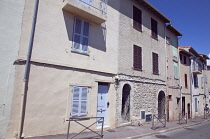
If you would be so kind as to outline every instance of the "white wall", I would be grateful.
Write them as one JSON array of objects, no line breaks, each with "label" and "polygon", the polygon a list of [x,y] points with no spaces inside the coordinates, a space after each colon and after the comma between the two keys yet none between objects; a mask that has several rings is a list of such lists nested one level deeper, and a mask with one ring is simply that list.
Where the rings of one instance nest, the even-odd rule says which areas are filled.
[{"label": "white wall", "polygon": [[17,58],[18,51],[19,47],[19,43],[21,31],[22,20],[24,5],[25,0],[1,0],[0,9],[0,60],[1,58],[0,65],[0,117],[0,138],[3,138],[6,131],[9,120],[10,114],[10,109],[12,100],[14,83],[14,75],[15,69],[14,62]]}]

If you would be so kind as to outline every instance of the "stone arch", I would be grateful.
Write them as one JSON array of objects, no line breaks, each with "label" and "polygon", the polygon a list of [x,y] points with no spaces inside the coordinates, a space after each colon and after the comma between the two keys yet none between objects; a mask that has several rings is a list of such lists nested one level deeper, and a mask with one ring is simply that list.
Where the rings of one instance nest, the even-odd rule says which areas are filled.
[{"label": "stone arch", "polygon": [[125,84],[123,87],[122,92],[122,105],[121,114],[122,122],[129,122],[130,120],[130,94],[131,86],[129,84]]},{"label": "stone arch", "polygon": [[165,114],[165,106],[166,100],[165,93],[162,91],[160,91],[158,95],[158,115],[162,115]]}]

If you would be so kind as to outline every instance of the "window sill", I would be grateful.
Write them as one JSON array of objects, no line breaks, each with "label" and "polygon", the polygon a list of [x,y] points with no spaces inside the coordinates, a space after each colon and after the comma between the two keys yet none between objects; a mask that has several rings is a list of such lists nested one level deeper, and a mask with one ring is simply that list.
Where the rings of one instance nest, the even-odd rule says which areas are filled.
[{"label": "window sill", "polygon": [[83,55],[90,56],[89,53],[85,53],[74,50],[71,50],[72,53],[75,53]]},{"label": "window sill", "polygon": [[161,74],[157,73],[153,73],[153,75],[158,75],[159,76]]},{"label": "window sill", "polygon": [[142,69],[134,68],[133,69],[133,70],[140,71],[142,72],[143,70]]},{"label": "window sill", "polygon": [[142,32],[142,28],[138,28],[134,26],[133,27],[134,29],[140,32]]},{"label": "window sill", "polygon": [[151,36],[151,38],[152,38],[158,41],[158,37]]}]

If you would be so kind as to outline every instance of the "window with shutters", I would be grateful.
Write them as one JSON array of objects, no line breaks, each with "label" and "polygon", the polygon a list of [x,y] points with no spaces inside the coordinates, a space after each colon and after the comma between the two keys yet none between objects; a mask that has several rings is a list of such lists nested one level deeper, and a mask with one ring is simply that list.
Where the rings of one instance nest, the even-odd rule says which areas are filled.
[{"label": "window with shutters", "polygon": [[158,54],[157,54],[153,52],[152,54],[153,64],[153,74],[158,75],[159,73],[158,59]]},{"label": "window with shutters", "polygon": [[178,79],[178,74],[179,76],[178,69],[178,63],[174,61],[174,78]]},{"label": "window with shutters", "polygon": [[197,75],[193,75],[194,81],[194,87],[197,88],[198,88],[198,79]]},{"label": "window with shutters", "polygon": [[142,31],[142,14],[141,10],[134,6],[133,7],[133,28],[137,29],[138,31]]},{"label": "window with shutters", "polygon": [[157,39],[158,39],[158,32],[157,25],[157,21],[152,18],[151,19],[151,31],[152,35],[151,33],[152,38]]},{"label": "window with shutters", "polygon": [[138,46],[134,45],[133,49],[134,47],[133,52],[133,66],[134,70],[137,70],[142,71],[142,48]]},{"label": "window with shutters", "polygon": [[80,53],[84,53],[88,54],[89,37],[89,22],[87,22],[78,18],[75,18],[74,25],[73,43],[72,49],[74,49],[72,50]]},{"label": "window with shutters", "polygon": [[188,88],[188,85],[187,74],[184,75],[185,83],[185,88]]},{"label": "window with shutters", "polygon": [[173,46],[172,48],[173,56],[176,57],[177,57],[177,48]]},{"label": "window with shutters", "polygon": [[72,99],[71,114],[72,117],[77,116],[83,116],[87,115],[87,101],[88,87],[73,86],[72,91]]}]

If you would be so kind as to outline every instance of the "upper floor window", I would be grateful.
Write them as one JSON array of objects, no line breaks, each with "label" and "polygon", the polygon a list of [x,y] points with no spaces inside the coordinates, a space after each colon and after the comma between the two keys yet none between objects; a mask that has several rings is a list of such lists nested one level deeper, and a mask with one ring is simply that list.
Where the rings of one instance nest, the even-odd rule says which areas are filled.
[{"label": "upper floor window", "polygon": [[166,42],[169,46],[170,44],[170,38],[168,37],[166,37]]},{"label": "upper floor window", "polygon": [[198,85],[198,78],[196,74],[194,76],[193,74],[194,82],[194,87],[196,87],[197,89]]},{"label": "upper floor window", "polygon": [[141,10],[134,6],[133,7],[133,28],[138,29],[136,30],[142,31],[142,14]]},{"label": "upper floor window", "polygon": [[178,63],[174,61],[174,78],[178,79],[178,74],[179,76],[178,69]]},{"label": "upper floor window", "polygon": [[151,33],[152,37],[152,38],[157,39],[158,37],[158,32],[157,25],[157,21],[152,18],[151,19],[151,31],[152,35]]},{"label": "upper floor window", "polygon": [[157,54],[153,52],[152,54],[153,64],[153,74],[154,74],[158,75],[159,73],[158,59],[158,54]]},{"label": "upper floor window", "polygon": [[187,74],[184,75],[185,81],[185,88],[188,88],[188,85]]},{"label": "upper floor window", "polygon": [[72,103],[71,112],[71,116],[83,116],[87,115],[87,101],[88,87],[73,86],[72,93]]},{"label": "upper floor window", "polygon": [[89,22],[87,22],[78,18],[75,18],[74,25],[73,43],[73,47],[72,45],[73,51],[76,51],[82,53],[86,53],[86,54],[88,53],[89,37]]},{"label": "upper floor window", "polygon": [[172,46],[173,51],[172,49],[173,52],[173,56],[176,57],[177,57],[177,48],[174,46]]},{"label": "upper floor window", "polygon": [[187,64],[186,56],[184,56],[184,64]]},{"label": "upper floor window", "polygon": [[142,48],[138,46],[134,45],[133,49],[134,47],[133,52],[133,67],[136,71],[137,70],[141,71],[142,69]]},{"label": "upper floor window", "polygon": [[182,62],[182,54],[180,54],[180,59]]}]

